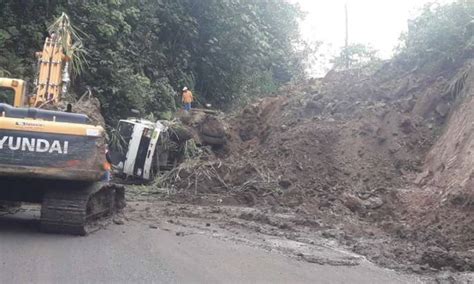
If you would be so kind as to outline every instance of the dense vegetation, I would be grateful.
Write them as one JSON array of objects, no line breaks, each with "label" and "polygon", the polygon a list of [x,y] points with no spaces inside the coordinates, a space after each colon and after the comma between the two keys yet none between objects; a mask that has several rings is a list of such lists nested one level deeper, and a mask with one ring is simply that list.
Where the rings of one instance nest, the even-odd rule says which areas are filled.
[{"label": "dense vegetation", "polygon": [[300,75],[301,61],[294,48],[298,40],[298,21],[300,14],[299,9],[283,0],[119,0],[70,1],[66,0],[2,0],[0,4],[0,76],[9,76],[23,78],[31,81],[34,76],[34,52],[40,50],[48,27],[61,12],[66,12],[82,35],[87,54],[88,64],[81,75],[75,78],[73,86],[77,94],[83,93],[88,86],[102,102],[104,115],[109,123],[128,114],[131,107],[146,113],[152,113],[165,118],[169,117],[179,103],[178,92],[184,86],[191,87],[200,102],[211,103],[219,107],[228,107],[236,101],[245,99],[250,95],[267,91]]},{"label": "dense vegetation", "polygon": [[[130,114],[129,109],[134,108],[144,113],[153,113],[156,117],[169,118],[179,104],[179,90],[184,86],[191,87],[200,103],[210,103],[217,107],[228,108],[234,104],[271,91],[282,84],[302,77],[308,49],[300,53],[294,48],[301,45],[299,41],[298,24],[301,14],[297,7],[284,0],[97,0],[90,1],[79,0],[2,0],[0,4],[0,75],[23,78],[31,82],[34,77],[34,52],[40,50],[48,27],[63,12],[69,14],[72,22],[81,32],[87,53],[88,64],[80,76],[75,77],[73,86],[75,94],[81,94],[89,87],[102,103],[104,116],[109,123]],[[411,68],[442,61],[448,64],[462,61],[474,54],[474,2],[470,0],[458,0],[446,5],[427,4],[418,17],[409,22],[409,29],[402,37],[396,59]],[[335,69],[357,68],[379,61],[374,50],[364,45],[354,44],[342,49],[340,55],[333,60]]]},{"label": "dense vegetation", "polygon": [[408,23],[408,31],[401,38],[401,43],[399,58],[408,62],[412,65],[421,65],[431,61],[436,61],[443,60],[453,62],[462,61],[467,57],[472,57],[474,50],[474,1],[470,0],[457,0],[452,3],[444,5],[433,3],[426,4],[420,15]]}]

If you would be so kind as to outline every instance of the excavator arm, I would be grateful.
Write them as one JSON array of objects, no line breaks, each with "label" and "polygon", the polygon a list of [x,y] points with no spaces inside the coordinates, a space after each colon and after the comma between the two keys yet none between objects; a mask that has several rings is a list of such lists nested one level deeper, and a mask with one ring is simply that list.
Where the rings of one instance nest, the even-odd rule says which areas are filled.
[{"label": "excavator arm", "polygon": [[[64,54],[60,36],[53,34],[45,40],[43,51],[36,54],[38,61],[38,74],[36,82],[36,94],[31,99],[29,103],[31,107],[35,107],[40,108],[47,104],[51,104],[56,105],[60,102],[62,94],[67,92],[67,86],[69,82],[69,58]],[[71,40],[67,39],[68,43]]]},{"label": "excavator arm", "polygon": [[42,51],[36,53],[37,61],[37,67],[36,78],[34,82],[35,87],[33,96],[26,97],[26,84],[24,80],[5,78],[0,78],[0,103],[5,103],[17,107],[27,107],[42,108],[46,105],[58,105],[62,98],[67,93],[70,80],[71,58],[66,55],[66,50],[71,50],[72,44],[71,28],[68,16],[63,14],[55,24],[54,28],[50,30],[50,35],[45,40]]}]

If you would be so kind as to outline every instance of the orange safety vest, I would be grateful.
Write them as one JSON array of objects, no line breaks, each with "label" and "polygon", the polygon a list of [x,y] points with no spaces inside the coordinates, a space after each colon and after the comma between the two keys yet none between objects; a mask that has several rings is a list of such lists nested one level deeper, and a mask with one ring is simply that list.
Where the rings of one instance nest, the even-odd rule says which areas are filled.
[{"label": "orange safety vest", "polygon": [[112,168],[110,163],[108,162],[104,162],[103,167],[105,171],[110,171],[111,169]]},{"label": "orange safety vest", "polygon": [[183,92],[182,97],[182,102],[185,103],[191,103],[193,100],[193,96],[191,91],[187,90],[188,91]]}]

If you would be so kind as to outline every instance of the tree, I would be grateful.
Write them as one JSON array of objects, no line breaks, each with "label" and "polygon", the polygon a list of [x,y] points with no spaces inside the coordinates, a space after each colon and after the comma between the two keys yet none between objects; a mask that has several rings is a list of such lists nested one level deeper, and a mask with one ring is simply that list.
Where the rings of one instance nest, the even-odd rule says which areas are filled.
[{"label": "tree", "polygon": [[445,60],[453,62],[459,60],[463,60],[463,57],[472,57],[474,49],[474,2],[471,0],[458,0],[453,3],[442,5],[435,3],[426,4],[419,16],[409,22],[408,27],[408,31],[402,35],[398,58],[399,59],[413,65],[421,65],[428,62],[433,61]]},{"label": "tree", "polygon": [[183,85],[192,88],[199,101],[209,102],[218,107],[226,107],[243,97],[252,96],[268,86],[278,86],[300,75],[302,60],[294,48],[299,39],[298,23],[301,13],[296,7],[285,0],[134,0],[120,0],[72,1],[66,0],[44,1],[22,0],[5,0],[0,2],[0,72],[31,81],[34,77],[34,52],[41,49],[47,28],[63,11],[69,15],[72,23],[81,31],[88,62],[83,73],[73,80],[72,89],[80,95],[89,87],[102,103],[102,111],[108,124],[114,124],[117,119],[128,115],[131,108],[137,109],[144,113],[153,113],[155,117],[169,117],[180,103],[176,96]]},{"label": "tree", "polygon": [[380,58],[376,55],[378,51],[372,48],[371,46],[362,44],[350,44],[346,47],[343,47],[340,52],[338,56],[334,57],[331,61],[333,65],[333,69],[338,70],[350,69],[355,68],[360,68],[366,66],[370,64],[374,64],[380,62]]}]

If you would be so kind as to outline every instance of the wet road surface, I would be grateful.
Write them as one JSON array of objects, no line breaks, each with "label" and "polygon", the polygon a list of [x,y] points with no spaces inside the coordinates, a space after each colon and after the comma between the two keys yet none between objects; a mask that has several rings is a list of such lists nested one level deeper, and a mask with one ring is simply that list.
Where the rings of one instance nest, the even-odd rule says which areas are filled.
[{"label": "wet road surface", "polygon": [[357,266],[342,266],[320,265],[299,260],[280,253],[246,245],[246,244],[218,238],[208,234],[198,232],[181,236],[172,228],[150,228],[148,224],[132,221],[120,226],[112,224],[107,227],[86,237],[81,237],[43,234],[38,231],[38,222],[29,215],[23,213],[19,216],[9,217],[0,217],[0,283],[141,283],[145,282],[162,283],[418,283],[418,278],[377,267],[365,261]]}]

